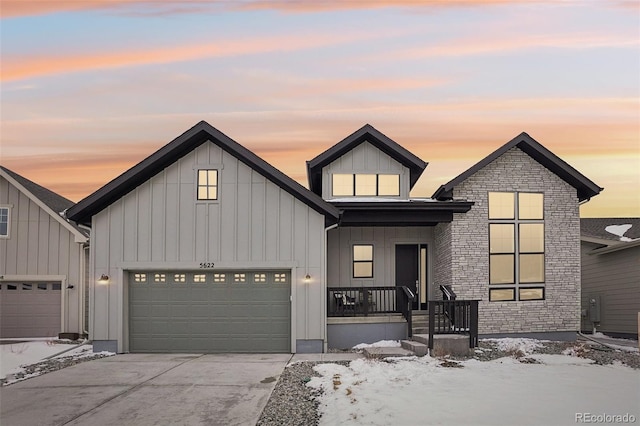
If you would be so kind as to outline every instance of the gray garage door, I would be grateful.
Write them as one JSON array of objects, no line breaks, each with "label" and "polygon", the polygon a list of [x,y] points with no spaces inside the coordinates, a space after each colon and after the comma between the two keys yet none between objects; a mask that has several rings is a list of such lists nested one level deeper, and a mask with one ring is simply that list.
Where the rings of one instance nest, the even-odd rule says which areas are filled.
[{"label": "gray garage door", "polygon": [[0,287],[0,337],[4,338],[23,337],[50,337],[57,336],[60,331],[61,317],[61,282],[19,282],[1,282]]},{"label": "gray garage door", "polygon": [[130,272],[129,277],[129,343],[131,352],[181,352],[202,353],[231,352],[290,352],[290,271],[271,271],[159,272]]}]

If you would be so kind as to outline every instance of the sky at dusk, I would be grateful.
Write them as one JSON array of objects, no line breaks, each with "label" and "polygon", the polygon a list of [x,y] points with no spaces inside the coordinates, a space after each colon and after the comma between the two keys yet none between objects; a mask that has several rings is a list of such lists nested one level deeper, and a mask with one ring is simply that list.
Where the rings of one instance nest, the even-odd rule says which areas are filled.
[{"label": "sky at dusk", "polygon": [[640,216],[640,1],[600,0],[352,1],[105,1],[1,0],[0,164],[72,200],[79,201],[203,119],[306,186],[306,162],[367,123],[430,163],[411,196],[424,197],[524,131],[606,190],[581,207],[582,217]]}]

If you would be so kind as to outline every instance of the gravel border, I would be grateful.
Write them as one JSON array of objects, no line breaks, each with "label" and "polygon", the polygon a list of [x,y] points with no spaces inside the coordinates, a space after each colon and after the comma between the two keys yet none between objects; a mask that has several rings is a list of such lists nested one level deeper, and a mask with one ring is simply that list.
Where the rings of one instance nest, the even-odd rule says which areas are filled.
[{"label": "gravel border", "polygon": [[[307,425],[314,426],[318,425],[320,418],[318,397],[322,391],[310,388],[306,385],[312,377],[320,377],[318,373],[314,371],[313,367],[319,364],[326,363],[349,365],[350,361],[341,362],[300,362],[288,365],[279,379],[269,400],[256,426],[280,426]],[[534,354],[568,354],[593,360],[596,365],[608,365],[619,362],[634,369],[640,369],[640,352],[632,351],[614,350],[590,341],[577,340],[573,342],[551,341],[540,341],[541,346],[533,351]],[[514,357],[524,363],[539,363],[536,360],[518,351],[511,351],[507,352],[499,350],[497,342],[489,340],[480,340],[479,346],[471,356],[457,359],[461,360],[470,359],[476,359],[480,361],[490,361],[504,357]],[[442,367],[449,367],[457,366],[455,362],[448,361],[454,357],[444,357]]]},{"label": "gravel border", "polygon": [[[91,353],[87,347],[86,353],[81,356],[75,355],[66,356],[62,355],[54,358],[44,360],[35,364],[31,364],[23,369],[25,370],[15,374],[8,375],[6,378],[0,379],[0,386],[5,387],[28,379],[59,370],[84,362],[107,357],[113,355],[102,353]],[[67,350],[73,350],[76,346],[85,342],[83,341],[76,341],[74,342],[53,340],[53,342],[66,344],[72,346]]]},{"label": "gravel border", "polygon": [[350,361],[330,362],[316,362],[307,361],[299,362],[288,365],[279,379],[258,421],[256,426],[300,426],[304,425],[314,426],[318,425],[320,417],[318,410],[319,404],[317,399],[321,391],[305,386],[312,378],[321,376],[312,368],[319,364],[328,363],[348,365]]}]

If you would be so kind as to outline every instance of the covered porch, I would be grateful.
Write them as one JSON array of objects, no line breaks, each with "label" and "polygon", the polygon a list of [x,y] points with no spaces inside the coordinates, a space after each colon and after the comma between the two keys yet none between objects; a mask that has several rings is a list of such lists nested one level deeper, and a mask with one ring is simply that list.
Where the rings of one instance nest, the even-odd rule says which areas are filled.
[{"label": "covered porch", "polygon": [[478,300],[458,300],[450,286],[441,286],[442,300],[429,300],[426,310],[417,311],[413,310],[415,296],[407,286],[390,287],[327,288],[327,319],[330,349],[346,349],[360,343],[371,343],[381,340],[412,340],[415,334],[417,340],[425,342],[432,350],[436,335],[469,335],[469,348],[477,347],[478,338]]},{"label": "covered porch", "polygon": [[[439,202],[431,200],[410,200],[392,202],[370,201],[333,202],[342,212],[340,226],[327,232],[327,285],[326,304],[328,349],[345,349],[360,343],[371,343],[381,340],[404,340],[416,333],[429,333],[429,325],[433,326],[432,334],[451,332],[469,332],[470,322],[460,323],[463,317],[467,320],[471,319],[470,307],[457,302],[443,294],[434,279],[436,275],[433,266],[439,253],[436,248],[443,244],[437,240],[436,225],[450,223],[454,212],[466,212],[472,203],[460,202]],[[448,313],[460,312],[457,323],[442,319]],[[429,322],[429,312],[439,313]],[[445,307],[442,303],[443,299],[453,303]]]}]

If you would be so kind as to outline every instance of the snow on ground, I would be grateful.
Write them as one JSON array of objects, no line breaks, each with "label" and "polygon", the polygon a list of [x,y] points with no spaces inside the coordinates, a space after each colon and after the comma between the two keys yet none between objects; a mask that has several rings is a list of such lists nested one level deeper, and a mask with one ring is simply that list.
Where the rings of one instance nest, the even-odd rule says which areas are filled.
[{"label": "snow on ground", "polygon": [[20,365],[29,365],[41,361],[47,357],[51,356],[76,346],[70,343],[55,343],[53,339],[35,339],[35,341],[30,341],[0,345],[0,378],[4,378],[8,375],[16,372]]},{"label": "snow on ground", "polygon": [[528,355],[532,353],[537,349],[543,347],[542,343],[547,341],[525,338],[501,338],[499,339],[483,339],[485,340],[492,341],[496,343],[498,349],[504,352],[511,353],[515,353],[519,352],[523,355]]},{"label": "snow on ground", "polygon": [[612,348],[625,351],[632,352],[636,352],[640,351],[639,345],[637,340],[618,338],[611,337],[599,332],[591,334],[585,336],[596,340],[603,343]]},{"label": "snow on ground", "polygon": [[[463,425],[573,425],[580,423],[575,416],[600,415],[629,415],[640,421],[640,371],[618,364],[604,366],[595,364],[590,360],[571,356],[534,354],[526,357],[539,363],[522,363],[516,358],[508,357],[486,362],[476,360],[456,361],[429,357],[400,359],[388,362],[360,359],[351,362],[348,366],[333,364],[319,364],[314,368],[322,377],[312,378],[308,385],[324,392],[319,398],[323,425],[347,424],[386,425],[450,424]],[[532,342],[505,341],[498,344],[526,350]]]},{"label": "snow on ground", "polygon": [[369,344],[364,344],[366,343],[358,344],[352,348],[358,350],[361,349],[379,347],[401,347],[401,345],[400,341],[394,340],[383,340],[381,341],[376,342]]},{"label": "snow on ground", "polygon": [[[28,367],[43,361],[51,356],[55,361],[62,358],[69,359],[79,359],[97,356],[90,344],[80,345],[69,341],[48,339],[30,339],[29,341],[14,343],[0,344],[0,379],[5,379],[9,376],[14,376],[20,373],[24,373]],[[47,370],[39,370],[21,379],[32,377],[42,374]],[[5,382],[8,384],[18,381],[10,378]],[[112,355],[112,353],[99,353],[103,355]]]}]

